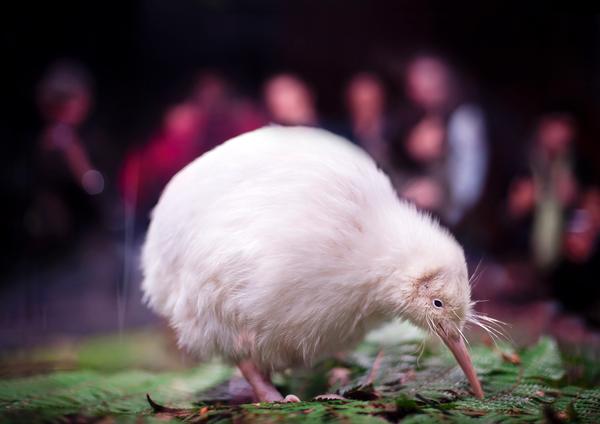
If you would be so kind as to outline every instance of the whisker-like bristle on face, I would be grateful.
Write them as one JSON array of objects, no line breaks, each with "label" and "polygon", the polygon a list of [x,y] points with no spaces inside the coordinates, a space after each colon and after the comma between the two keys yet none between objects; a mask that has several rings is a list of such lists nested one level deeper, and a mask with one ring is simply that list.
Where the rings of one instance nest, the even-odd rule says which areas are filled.
[{"label": "whisker-like bristle on face", "polygon": [[427,314],[426,318],[430,331],[431,334],[437,336],[438,339],[443,342],[443,340],[439,333],[439,329],[437,328],[434,320],[428,315]]},{"label": "whisker-like bristle on face", "polygon": [[419,354],[418,355],[416,359],[416,364],[418,368],[420,365],[420,360],[425,350],[425,339],[423,339],[420,344]]},{"label": "whisker-like bristle on face", "polygon": [[436,330],[435,329],[435,325],[431,317],[430,317],[428,313],[425,318],[428,325],[429,331],[431,335],[438,335]]},{"label": "whisker-like bristle on face", "polygon": [[478,284],[481,279],[480,280],[481,274],[481,273],[477,274],[473,274],[469,280],[469,285],[471,286],[471,290],[474,290]]},{"label": "whisker-like bristle on face", "polygon": [[434,329],[430,320],[429,314],[428,316],[427,314],[425,318],[428,326],[428,328],[430,333],[434,333]]},{"label": "whisker-like bristle on face", "polygon": [[475,325],[479,327],[484,330],[496,345],[497,345],[496,341],[502,339],[510,343],[510,344],[514,344],[514,342],[510,336],[505,332],[502,326],[507,324],[495,319],[482,314],[471,313],[467,319],[467,322]]},{"label": "whisker-like bristle on face", "polygon": [[510,329],[511,325],[502,321],[497,321],[499,322],[492,323],[488,323],[488,325],[492,326],[497,329],[497,331],[501,334],[503,339],[512,345],[516,345],[515,341],[512,337],[505,329],[505,328],[509,327]]},{"label": "whisker-like bristle on face", "polygon": [[485,314],[480,313],[473,310],[469,312],[467,319],[480,321],[484,321],[492,325],[494,325],[500,327],[500,328],[504,326],[510,326],[509,324],[505,322],[495,318],[493,318]]},{"label": "whisker-like bristle on face", "polygon": [[493,329],[500,337],[512,343],[514,342],[512,340],[506,332],[504,328],[506,327],[510,327],[510,325],[502,321],[490,317],[486,315],[481,314],[477,314],[473,317],[480,323],[485,323],[486,327]]},{"label": "whisker-like bristle on face", "polygon": [[465,336],[463,332],[459,327],[457,324],[455,327],[457,331],[468,346],[470,347],[470,344],[468,340]]},{"label": "whisker-like bristle on face", "polygon": [[479,270],[483,260],[483,258],[481,258],[478,263],[473,273],[469,279],[469,285],[470,283],[472,289],[474,289],[480,280],[479,278],[483,273],[483,269]]},{"label": "whisker-like bristle on face", "polygon": [[489,329],[488,327],[477,321],[471,320],[467,321],[476,326],[481,328],[488,336],[497,347],[497,342],[498,336]]},{"label": "whisker-like bristle on face", "polygon": [[488,335],[493,335],[494,337],[496,342],[500,342],[501,340],[508,341],[508,338],[501,333],[494,329],[484,324],[480,323],[481,328],[482,328],[486,331]]},{"label": "whisker-like bristle on face", "polygon": [[456,313],[456,309],[454,308],[451,309],[452,312],[456,317],[460,322],[461,320],[460,316]]},{"label": "whisker-like bristle on face", "polygon": [[510,324],[507,323],[503,321],[481,314],[477,314],[477,318],[485,321],[498,326],[501,327],[510,327]]}]

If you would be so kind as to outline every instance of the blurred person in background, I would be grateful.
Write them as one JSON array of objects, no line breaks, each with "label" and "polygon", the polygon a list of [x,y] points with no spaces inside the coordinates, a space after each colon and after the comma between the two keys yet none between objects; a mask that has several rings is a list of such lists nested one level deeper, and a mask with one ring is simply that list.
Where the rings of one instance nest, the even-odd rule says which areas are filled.
[{"label": "blurred person in background", "polygon": [[[35,249],[39,249],[42,257],[57,253],[79,237],[87,230],[93,229],[101,219],[101,206],[97,197],[105,191],[105,181],[103,173],[98,168],[92,155],[94,140],[89,137],[82,136],[82,128],[89,115],[93,100],[91,77],[83,67],[75,62],[61,61],[50,67],[39,84],[37,91],[37,105],[44,121],[44,127],[38,140],[35,157],[34,174],[34,190],[31,204],[26,213],[25,219],[26,227],[34,241]],[[96,159],[103,155],[97,151],[108,148],[103,145],[96,147]]]},{"label": "blurred person in background", "polygon": [[397,170],[394,180],[400,194],[421,208],[436,213],[447,225],[456,226],[475,205],[481,197],[486,180],[488,164],[488,145],[485,119],[479,106],[467,100],[468,96],[449,64],[439,56],[426,54],[416,56],[409,61],[404,72],[404,86],[408,103],[406,110],[401,112],[399,129],[394,142]]},{"label": "blurred person in background", "polygon": [[215,71],[204,71],[198,77],[191,95],[191,102],[203,117],[204,122],[202,134],[202,146],[200,154],[212,148],[233,137],[258,128],[265,124],[266,120],[255,101],[239,94],[225,76]]},{"label": "blurred person in background", "polygon": [[383,83],[377,75],[363,71],[353,76],[347,85],[345,92],[345,103],[350,117],[350,139],[364,148],[383,170],[390,172],[391,164],[390,165],[389,126],[388,119],[386,115],[386,95]]},{"label": "blurred person in background", "polygon": [[205,117],[191,102],[184,102],[168,109],[164,117],[161,129],[146,145],[128,154],[122,169],[120,185],[126,204],[141,211],[146,212],[153,206],[164,186],[176,172],[196,157],[203,151],[203,141],[201,133],[205,125]]},{"label": "blurred person in background", "polygon": [[549,114],[542,117],[536,127],[530,152],[518,176],[512,181],[508,195],[507,215],[512,231],[508,232],[510,239],[510,249],[532,259],[539,270],[545,271],[551,269],[560,258],[565,217],[569,208],[574,206],[579,188],[575,171],[574,143],[576,134],[575,120],[569,114]]},{"label": "blurred person in background", "polygon": [[[588,180],[588,169],[577,151],[578,123],[571,114],[562,111],[543,114],[535,126],[530,143],[526,148],[520,164],[518,154],[514,155],[517,169],[509,186],[504,215],[505,222],[501,247],[501,265],[506,278],[496,281],[494,297],[498,300],[523,299],[530,303],[539,300],[550,306],[549,329],[560,340],[581,344],[590,336],[589,324],[600,325],[600,293],[597,279],[599,262],[598,241],[600,230],[600,192],[595,184]],[[530,318],[535,321],[543,320],[541,315]]]},{"label": "blurred person in background", "polygon": [[533,255],[536,265],[543,270],[553,266],[560,255],[561,237],[564,226],[564,218],[567,210],[573,206],[576,200],[579,187],[575,173],[574,143],[576,132],[575,121],[571,116],[558,114],[542,118],[537,130],[536,139],[531,158],[531,167],[535,190],[535,203],[532,239]]},{"label": "blurred person in background", "polygon": [[271,77],[265,82],[263,90],[263,99],[269,120],[273,123],[290,126],[298,125],[311,126],[319,126],[320,124],[315,105],[315,100],[313,92],[305,82],[295,75],[287,73],[281,73]]},{"label": "blurred person in background", "polygon": [[127,207],[144,218],[141,224],[145,226],[148,212],[154,205],[167,182],[181,169],[190,162],[209,150],[232,137],[260,127],[266,122],[255,103],[234,93],[229,82],[219,73],[206,71],[201,73],[197,78],[190,93],[184,101],[169,108],[165,114],[160,130],[147,144],[130,152],[127,156],[122,167],[120,185]]}]

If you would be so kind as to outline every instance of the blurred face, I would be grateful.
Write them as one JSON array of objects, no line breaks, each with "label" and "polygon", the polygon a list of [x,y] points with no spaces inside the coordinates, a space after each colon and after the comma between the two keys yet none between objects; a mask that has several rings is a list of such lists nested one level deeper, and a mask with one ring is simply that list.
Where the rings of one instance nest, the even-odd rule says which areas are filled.
[{"label": "blurred face", "polygon": [[352,80],[348,88],[347,95],[347,102],[350,112],[355,115],[359,115],[374,116],[379,115],[383,112],[385,100],[384,91],[380,81],[374,77],[367,75],[359,75]]},{"label": "blurred face", "polygon": [[587,261],[594,251],[595,242],[597,234],[597,230],[594,225],[592,217],[584,210],[577,210],[564,235],[563,242],[564,253],[569,260],[576,263],[581,263]]},{"label": "blurred face", "polygon": [[228,89],[226,81],[218,75],[208,74],[200,77],[196,85],[194,93],[194,100],[200,105],[210,111],[214,109],[217,109],[224,104],[227,98]]},{"label": "blurred face", "polygon": [[422,163],[432,162],[440,159],[444,152],[444,142],[446,134],[445,128],[442,121],[436,118],[426,118],[417,124],[412,130],[405,141],[407,153],[415,160]]},{"label": "blurred face", "polygon": [[199,115],[196,109],[190,105],[180,105],[171,109],[168,113],[165,119],[165,129],[167,134],[176,138],[187,138],[194,137],[197,133],[200,124]]},{"label": "blurred face", "polygon": [[565,117],[556,117],[543,119],[538,128],[538,141],[542,149],[552,155],[562,154],[567,152],[573,140],[575,131],[571,120]]},{"label": "blurred face", "polygon": [[535,203],[535,186],[533,180],[530,178],[521,178],[514,181],[511,185],[509,193],[508,206],[508,210],[511,216],[515,218],[519,218],[524,216],[530,212]]},{"label": "blurred face", "polygon": [[406,75],[406,88],[409,98],[416,104],[427,110],[438,109],[444,107],[450,99],[450,81],[448,67],[441,60],[430,57],[422,57],[414,60],[408,67]]},{"label": "blurred face", "polygon": [[301,80],[289,75],[281,75],[270,80],[266,85],[264,93],[265,104],[270,115],[275,122],[288,125],[310,125],[315,123],[316,119],[316,114],[314,110],[312,97],[308,88]]},{"label": "blurred face", "polygon": [[82,90],[74,93],[61,102],[50,108],[48,115],[51,119],[58,121],[65,124],[76,126],[82,123],[86,118],[89,112],[91,104],[91,100],[89,94]]}]

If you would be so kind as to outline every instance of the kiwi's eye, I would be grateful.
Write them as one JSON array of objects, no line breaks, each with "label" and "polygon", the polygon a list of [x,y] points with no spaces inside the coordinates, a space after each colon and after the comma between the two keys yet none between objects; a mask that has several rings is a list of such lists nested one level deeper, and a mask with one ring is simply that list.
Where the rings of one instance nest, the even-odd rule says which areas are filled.
[{"label": "kiwi's eye", "polygon": [[439,299],[434,299],[432,303],[433,303],[434,307],[438,308],[442,308],[443,306],[443,302]]}]

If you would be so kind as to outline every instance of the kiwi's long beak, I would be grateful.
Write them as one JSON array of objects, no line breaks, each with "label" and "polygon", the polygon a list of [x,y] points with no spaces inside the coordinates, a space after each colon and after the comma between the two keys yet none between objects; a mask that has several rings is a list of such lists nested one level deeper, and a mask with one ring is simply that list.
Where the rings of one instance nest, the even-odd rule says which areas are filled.
[{"label": "kiwi's long beak", "polygon": [[440,326],[442,330],[438,333],[452,353],[465,374],[471,386],[476,397],[483,400],[484,394],[467,349],[463,340],[459,335],[452,331],[446,331],[445,327]]}]

